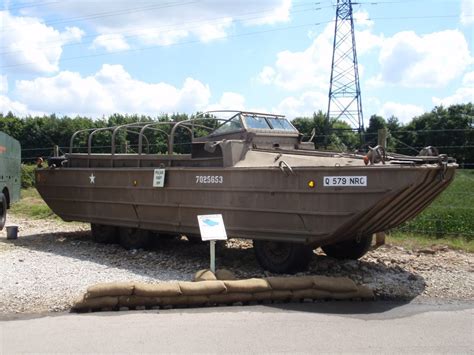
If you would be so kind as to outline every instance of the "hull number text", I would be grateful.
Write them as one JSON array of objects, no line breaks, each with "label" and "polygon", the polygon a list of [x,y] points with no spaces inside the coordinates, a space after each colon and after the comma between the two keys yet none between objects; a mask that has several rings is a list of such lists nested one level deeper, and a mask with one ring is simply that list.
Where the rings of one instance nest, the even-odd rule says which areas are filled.
[{"label": "hull number text", "polygon": [[367,186],[367,176],[325,176],[324,179],[324,186]]},{"label": "hull number text", "polygon": [[206,176],[198,175],[200,176],[195,176],[196,180],[196,184],[222,184],[223,182],[223,176]]}]

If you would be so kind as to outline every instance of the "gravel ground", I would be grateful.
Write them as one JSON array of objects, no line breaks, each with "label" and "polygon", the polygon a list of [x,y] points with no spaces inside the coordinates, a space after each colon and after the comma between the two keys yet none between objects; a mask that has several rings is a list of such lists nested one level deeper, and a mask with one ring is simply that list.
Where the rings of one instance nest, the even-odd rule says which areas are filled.
[{"label": "gravel ground", "polygon": [[[195,271],[208,267],[208,243],[192,244],[184,238],[158,241],[151,251],[137,250],[127,251],[116,245],[101,245],[92,241],[88,225],[60,222],[56,220],[34,221],[9,215],[8,225],[19,225],[19,239],[7,241],[5,231],[0,232],[0,314],[17,313],[39,313],[51,311],[63,311],[69,309],[75,299],[84,293],[89,285],[100,282],[117,281],[138,281],[153,282],[183,280],[190,280]],[[436,247],[414,251],[406,250],[400,247],[386,245],[370,252],[359,261],[339,261],[325,256],[318,250],[307,273],[334,276],[348,276],[358,283],[372,287],[379,299],[412,300],[474,301],[474,254],[451,250],[446,247]],[[267,276],[258,265],[249,241],[241,240],[232,240],[217,246],[217,268],[230,268],[239,278]]]}]

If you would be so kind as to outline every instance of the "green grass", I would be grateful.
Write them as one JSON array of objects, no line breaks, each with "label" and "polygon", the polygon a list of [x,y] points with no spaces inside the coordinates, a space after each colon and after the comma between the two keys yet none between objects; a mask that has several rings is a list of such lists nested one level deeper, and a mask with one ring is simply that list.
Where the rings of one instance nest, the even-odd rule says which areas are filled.
[{"label": "green grass", "polygon": [[413,220],[396,229],[399,232],[404,232],[418,235],[422,234],[439,238],[454,239],[461,237],[471,242],[474,238],[474,170],[458,170],[454,180],[451,184],[429,207]]},{"label": "green grass", "polygon": [[21,199],[17,203],[13,204],[9,212],[9,213],[20,216],[27,217],[34,219],[56,218],[59,219],[54,213],[46,204],[41,197],[35,188],[29,188],[27,189],[22,189],[21,194]]},{"label": "green grass", "polygon": [[387,235],[386,244],[402,246],[407,249],[413,250],[415,249],[431,247],[437,245],[447,245],[450,249],[461,250],[468,252],[474,253],[474,240],[470,240],[465,237],[460,236],[444,237],[439,238],[423,234],[418,234],[395,231]]}]

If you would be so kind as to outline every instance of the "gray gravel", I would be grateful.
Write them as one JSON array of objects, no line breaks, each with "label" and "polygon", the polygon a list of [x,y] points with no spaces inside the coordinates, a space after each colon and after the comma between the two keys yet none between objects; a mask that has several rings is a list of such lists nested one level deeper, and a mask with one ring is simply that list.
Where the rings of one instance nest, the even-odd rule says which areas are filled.
[{"label": "gray gravel", "polygon": [[[190,280],[195,271],[208,267],[208,245],[203,243],[193,244],[184,238],[158,241],[151,251],[137,250],[127,251],[116,245],[101,245],[92,241],[88,225],[62,222],[56,220],[36,221],[10,216],[8,223],[20,227],[18,240],[7,240],[5,231],[0,232],[0,314],[17,313],[35,313],[68,310],[77,297],[83,294],[88,286],[99,282],[120,281],[139,281],[152,282]],[[371,252],[358,261],[339,261],[325,256],[317,250],[307,273],[334,276],[348,276],[358,283],[371,286],[380,299],[413,299],[474,300],[474,254],[451,250],[445,247],[439,247],[416,251],[410,251],[396,246],[384,246]],[[267,276],[257,264],[249,240],[232,240],[217,246],[217,267],[231,269],[239,278]]]}]

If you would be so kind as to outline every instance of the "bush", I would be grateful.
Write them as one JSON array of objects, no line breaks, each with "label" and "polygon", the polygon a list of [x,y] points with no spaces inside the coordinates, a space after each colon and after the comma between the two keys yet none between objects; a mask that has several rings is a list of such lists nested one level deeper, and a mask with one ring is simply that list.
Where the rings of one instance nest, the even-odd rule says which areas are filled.
[{"label": "bush", "polygon": [[23,188],[27,188],[34,187],[35,185],[35,172],[36,166],[34,165],[28,165],[22,164],[21,167],[21,187]]}]

